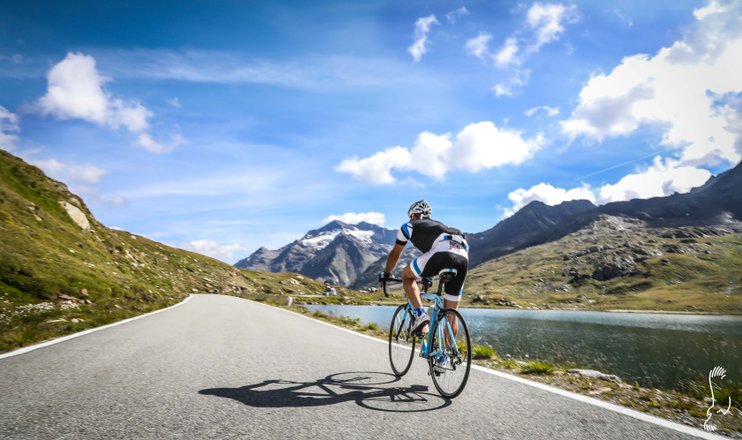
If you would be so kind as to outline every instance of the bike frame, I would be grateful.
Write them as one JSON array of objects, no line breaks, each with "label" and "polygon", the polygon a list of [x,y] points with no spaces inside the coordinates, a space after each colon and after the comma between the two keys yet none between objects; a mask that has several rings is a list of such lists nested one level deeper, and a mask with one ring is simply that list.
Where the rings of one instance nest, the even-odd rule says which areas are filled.
[{"label": "bike frame", "polygon": [[[430,322],[428,325],[431,331],[434,327],[438,333],[438,340],[442,342],[444,328],[450,328],[446,326],[435,326],[443,315],[444,307],[441,297],[445,283],[441,280],[439,284],[437,293],[428,293],[427,290],[423,291],[420,296],[421,300],[434,301],[433,310]],[[435,357],[443,354],[443,350],[439,347],[434,351],[430,351],[433,339],[433,332],[429,331],[426,337],[420,338],[421,344],[419,357],[426,358]],[[408,298],[405,310],[407,318],[412,319],[414,307]],[[455,347],[456,356],[459,356],[458,347]],[[449,335],[451,340],[455,340],[454,334]]]}]

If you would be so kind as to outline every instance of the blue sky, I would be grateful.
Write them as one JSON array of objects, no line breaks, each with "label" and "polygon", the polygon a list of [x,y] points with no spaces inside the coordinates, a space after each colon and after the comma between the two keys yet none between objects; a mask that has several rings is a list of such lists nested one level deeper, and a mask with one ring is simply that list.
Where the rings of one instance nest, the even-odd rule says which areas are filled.
[{"label": "blue sky", "polygon": [[7,0],[0,3],[0,147],[40,167],[82,196],[97,218],[105,224],[234,263],[261,246],[276,248],[335,217],[350,221],[368,220],[397,228],[411,202],[424,197],[433,205],[435,217],[471,233],[487,229],[534,199],[553,204],[582,197],[599,203],[684,192],[740,162],[742,147],[742,1],[495,2],[491,1],[448,1],[290,2],[286,1],[32,2]]}]

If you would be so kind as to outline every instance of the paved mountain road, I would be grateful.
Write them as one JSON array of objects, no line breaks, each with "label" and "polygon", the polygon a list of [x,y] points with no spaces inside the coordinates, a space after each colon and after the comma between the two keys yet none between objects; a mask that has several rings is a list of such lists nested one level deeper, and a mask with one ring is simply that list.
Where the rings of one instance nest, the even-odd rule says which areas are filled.
[{"label": "paved mountain road", "polygon": [[222,295],[196,295],[184,305],[151,316],[19,355],[0,360],[0,439],[159,438],[325,438],[396,439],[410,438],[511,439],[687,439],[693,436],[512,381],[474,370],[464,394],[452,401],[438,397],[423,363],[417,357],[409,374],[400,380],[390,374],[386,345],[267,305]]}]

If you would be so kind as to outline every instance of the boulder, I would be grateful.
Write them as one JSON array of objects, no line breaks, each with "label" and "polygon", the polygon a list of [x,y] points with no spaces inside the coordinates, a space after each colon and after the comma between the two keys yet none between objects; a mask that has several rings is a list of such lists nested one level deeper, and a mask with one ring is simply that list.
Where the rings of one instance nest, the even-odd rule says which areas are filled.
[{"label": "boulder", "polygon": [[618,376],[614,375],[607,374],[596,370],[588,369],[569,369],[568,373],[590,378],[599,379],[619,383],[623,382]]}]

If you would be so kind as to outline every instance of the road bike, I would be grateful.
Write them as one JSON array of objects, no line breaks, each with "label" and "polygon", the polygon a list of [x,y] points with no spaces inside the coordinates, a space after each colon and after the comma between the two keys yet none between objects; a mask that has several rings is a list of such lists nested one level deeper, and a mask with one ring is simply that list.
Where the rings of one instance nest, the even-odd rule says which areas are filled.
[{"label": "road bike", "polygon": [[[441,297],[445,284],[451,281],[457,274],[456,269],[449,268],[440,271],[437,293],[428,293],[428,288],[432,286],[432,281],[422,283],[421,300],[435,302],[428,311],[430,319],[429,327],[430,331],[426,334],[412,334],[411,330],[414,314],[414,307],[409,300],[395,310],[390,326],[389,335],[389,357],[392,369],[396,376],[401,377],[409,371],[418,341],[420,341],[419,356],[427,360],[430,375],[435,387],[442,396],[450,398],[456,397],[463,391],[468,379],[471,363],[471,341],[467,326],[462,316],[456,309],[444,308]],[[385,281],[383,287],[385,296],[389,296]],[[387,281],[401,282],[401,279],[388,279]]]}]

